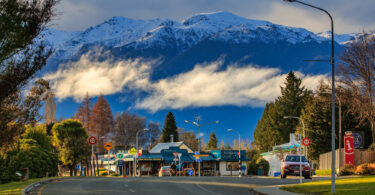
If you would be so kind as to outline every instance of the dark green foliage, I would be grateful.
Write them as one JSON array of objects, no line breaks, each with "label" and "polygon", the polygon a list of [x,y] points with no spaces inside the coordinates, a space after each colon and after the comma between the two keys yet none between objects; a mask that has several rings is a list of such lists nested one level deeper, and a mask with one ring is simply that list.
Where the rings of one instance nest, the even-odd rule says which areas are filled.
[{"label": "dark green foliage", "polygon": [[1,91],[0,96],[0,102],[1,102],[12,94],[18,91],[21,87],[25,85],[29,78],[33,75],[45,65],[48,58],[52,54],[52,49],[46,49],[43,41],[37,38],[46,25],[51,19],[53,15],[53,7],[56,3],[56,0],[37,0],[31,1],[17,0],[0,0],[0,40],[1,44],[0,51],[0,87]]},{"label": "dark green foliage", "polygon": [[50,140],[46,133],[45,125],[39,125],[35,127],[27,126],[25,134],[22,135],[22,139],[20,139],[18,143],[16,148],[8,152],[7,153],[5,158],[1,158],[0,161],[1,178],[0,181],[3,183],[21,179],[14,173],[19,172],[25,175],[25,169],[28,168],[29,170],[29,178],[39,178],[49,176],[53,176],[57,175],[57,171],[58,159],[56,154],[52,152],[52,149]]},{"label": "dark green foliage", "polygon": [[58,149],[59,153],[59,158],[64,165],[68,166],[71,172],[71,175],[73,175],[73,170],[75,173],[76,165],[80,162],[86,160],[90,153],[88,141],[88,133],[83,127],[82,123],[78,120],[72,119],[68,119],[54,125],[52,129],[53,141],[53,145]]},{"label": "dark green foliage", "polygon": [[262,117],[258,122],[254,134],[255,143],[262,153],[263,152],[270,151],[275,144],[277,145],[289,142],[289,134],[296,132],[299,121],[295,119],[284,119],[284,116],[300,116],[302,110],[306,102],[309,92],[305,88],[301,86],[301,79],[297,78],[291,70],[286,78],[285,87],[281,87],[281,96],[276,99],[275,102],[268,103],[265,108]]},{"label": "dark green foliage", "polygon": [[246,153],[246,157],[250,159],[250,161],[248,163],[248,174],[251,175],[256,175],[257,173],[257,169],[258,171],[257,165],[256,163],[260,156],[258,151],[254,149],[250,150],[249,149]]},{"label": "dark green foliage", "polygon": [[164,122],[164,126],[162,131],[162,135],[161,142],[163,143],[170,142],[170,136],[172,133],[174,137],[174,141],[177,142],[179,139],[175,119],[172,112],[168,112],[168,114],[167,114]]},{"label": "dark green foliage", "polygon": [[217,148],[217,143],[218,141],[215,133],[213,131],[210,135],[208,144],[207,145],[206,149],[211,150],[217,149],[218,147]]},{"label": "dark green foliage", "polygon": [[257,171],[258,170],[265,170],[263,171],[268,172],[270,167],[269,162],[266,160],[262,158],[259,158],[256,162]]}]

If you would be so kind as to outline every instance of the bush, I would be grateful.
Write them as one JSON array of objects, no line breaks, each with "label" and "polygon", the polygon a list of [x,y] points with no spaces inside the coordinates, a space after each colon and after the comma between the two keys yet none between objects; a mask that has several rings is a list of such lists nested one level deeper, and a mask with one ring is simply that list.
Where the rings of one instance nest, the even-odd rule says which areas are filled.
[{"label": "bush", "polygon": [[100,176],[108,176],[108,172],[106,171],[104,172],[100,172]]},{"label": "bush", "polygon": [[346,165],[345,164],[341,170],[340,169],[339,175],[342,176],[351,175],[355,174],[355,167],[353,165],[347,164]]},{"label": "bush", "polygon": [[99,171],[107,171],[107,169],[103,168],[99,168]]},{"label": "bush", "polygon": [[270,166],[268,161],[262,158],[259,158],[256,162],[257,169],[260,170],[264,170],[266,172],[270,171],[269,170]]},{"label": "bush", "polygon": [[324,169],[322,170],[315,170],[315,174],[318,176],[322,176],[331,175],[331,169]]},{"label": "bush", "polygon": [[365,163],[360,165],[355,169],[355,173],[357,174],[364,175],[375,174],[375,164],[373,163],[371,164]]},{"label": "bush", "polygon": [[118,173],[113,172],[113,173],[110,174],[110,176],[119,176]]}]

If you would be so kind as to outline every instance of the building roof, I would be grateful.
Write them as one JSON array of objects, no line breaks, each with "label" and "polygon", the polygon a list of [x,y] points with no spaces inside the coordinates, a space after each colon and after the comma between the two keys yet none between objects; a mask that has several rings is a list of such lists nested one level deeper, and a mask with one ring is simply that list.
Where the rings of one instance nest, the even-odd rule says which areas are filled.
[{"label": "building roof", "polygon": [[184,143],[182,142],[171,142],[167,143],[159,143],[150,150],[149,153],[161,153],[161,150],[165,149],[169,149],[169,147],[179,147]]}]

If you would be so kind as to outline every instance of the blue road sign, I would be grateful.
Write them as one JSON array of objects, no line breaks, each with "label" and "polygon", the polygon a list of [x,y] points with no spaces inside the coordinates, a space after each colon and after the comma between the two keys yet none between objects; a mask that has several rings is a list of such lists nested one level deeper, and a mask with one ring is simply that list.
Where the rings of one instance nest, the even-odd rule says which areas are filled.
[{"label": "blue road sign", "polygon": [[193,154],[198,155],[199,155],[199,152],[196,152]]},{"label": "blue road sign", "polygon": [[124,165],[124,161],[122,160],[118,160],[118,166],[123,166]]},{"label": "blue road sign", "polygon": [[197,158],[196,161],[198,162],[202,162],[202,159],[201,158]]},{"label": "blue road sign", "polygon": [[192,176],[194,172],[193,171],[191,168],[188,172],[188,175],[191,176]]}]

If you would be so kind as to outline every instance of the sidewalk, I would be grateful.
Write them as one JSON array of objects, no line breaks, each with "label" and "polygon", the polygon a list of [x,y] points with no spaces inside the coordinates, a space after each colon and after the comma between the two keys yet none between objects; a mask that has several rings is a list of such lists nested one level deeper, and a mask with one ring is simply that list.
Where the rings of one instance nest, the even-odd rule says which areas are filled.
[{"label": "sidewalk", "polygon": [[286,191],[279,189],[281,187],[285,185],[279,185],[277,186],[268,186],[256,188],[254,190],[256,193],[270,195],[301,195],[296,193]]}]

